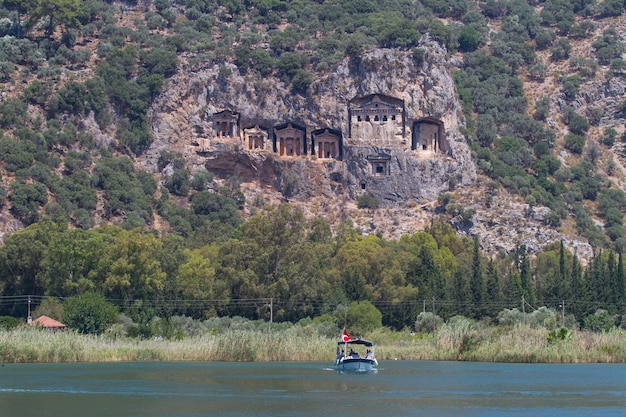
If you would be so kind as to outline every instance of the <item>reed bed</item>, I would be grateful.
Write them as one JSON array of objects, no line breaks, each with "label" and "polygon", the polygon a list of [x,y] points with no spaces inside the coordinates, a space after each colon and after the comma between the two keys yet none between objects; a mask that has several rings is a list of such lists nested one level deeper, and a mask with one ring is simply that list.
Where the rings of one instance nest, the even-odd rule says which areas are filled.
[{"label": "reed bed", "polygon": [[[237,330],[191,337],[180,340],[147,340],[81,335],[69,331],[51,332],[39,329],[23,328],[0,331],[0,363],[161,361],[333,361],[337,340],[294,326],[283,330]],[[368,334],[367,338],[377,342],[376,355],[380,360],[449,360],[530,363],[626,363],[626,332],[616,329],[607,333],[577,331],[571,332],[571,338],[550,343],[547,329],[521,326],[507,328],[497,327],[477,328],[458,326],[445,326],[434,334],[395,332],[383,329]]]}]

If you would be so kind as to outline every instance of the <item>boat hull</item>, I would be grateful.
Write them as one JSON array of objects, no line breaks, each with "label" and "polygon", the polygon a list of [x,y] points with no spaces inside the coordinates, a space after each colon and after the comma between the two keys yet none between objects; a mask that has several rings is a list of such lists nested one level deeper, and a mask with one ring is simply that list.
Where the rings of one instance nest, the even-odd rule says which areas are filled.
[{"label": "boat hull", "polygon": [[369,372],[375,370],[378,364],[376,359],[359,358],[345,358],[340,360],[335,363],[336,368],[341,371],[360,372]]}]

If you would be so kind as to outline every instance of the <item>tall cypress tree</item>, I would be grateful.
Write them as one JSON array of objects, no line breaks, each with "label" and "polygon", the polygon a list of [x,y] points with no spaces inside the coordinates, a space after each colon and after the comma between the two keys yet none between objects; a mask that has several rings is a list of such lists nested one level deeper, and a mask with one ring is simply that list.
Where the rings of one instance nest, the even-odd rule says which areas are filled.
[{"label": "tall cypress tree", "polygon": [[482,270],[480,249],[478,237],[474,237],[474,245],[472,269],[472,276],[470,280],[470,289],[472,296],[473,309],[475,318],[480,318],[483,314],[485,295],[484,279]]},{"label": "tall cypress tree", "polygon": [[513,303],[513,305],[518,306],[521,298],[525,293],[522,287],[519,271],[516,267],[509,269],[507,276],[507,292],[506,294],[508,302]]},{"label": "tall cypress tree", "polygon": [[573,257],[572,263],[571,274],[571,304],[570,309],[574,314],[578,318],[582,318],[583,309],[581,305],[582,300],[584,295],[584,291],[582,277],[582,269],[576,253],[575,253]]},{"label": "tall cypress tree", "polygon": [[623,262],[623,255],[620,251],[618,258],[618,263],[616,277],[616,302],[618,305],[619,310],[623,311],[624,307],[624,303],[626,303],[626,279]]},{"label": "tall cypress tree", "polygon": [[614,272],[616,269],[614,253],[610,252],[606,255],[601,252],[598,257],[598,262],[596,272],[597,276],[596,285],[596,292],[597,296],[596,301],[598,306],[595,308],[603,308],[608,310],[609,312],[614,313],[613,298],[614,284],[613,286]]},{"label": "tall cypress tree", "polygon": [[522,244],[519,248],[520,255],[519,268],[520,278],[523,291],[527,302],[533,305],[536,301],[534,286],[532,280],[530,262],[527,255],[526,246]]},{"label": "tall cypress tree", "polygon": [[504,307],[502,303],[504,299],[501,282],[500,274],[492,258],[487,265],[487,280],[486,291],[489,304],[486,311],[490,316],[495,317],[500,310]]},{"label": "tall cypress tree", "polygon": [[609,281],[609,288],[610,292],[607,296],[607,304],[612,306],[613,309],[615,309],[619,298],[617,282],[617,260],[613,251],[610,251],[608,256],[607,263],[607,277]]},{"label": "tall cypress tree", "polygon": [[[454,274],[450,287],[450,298],[453,303],[450,310],[451,314],[470,316],[470,310],[468,307],[468,300],[471,300],[470,293],[469,282],[468,278],[470,269],[463,266],[469,264],[469,254],[463,253],[460,259],[459,267]],[[465,264],[464,260],[468,260],[467,264]]]},{"label": "tall cypress tree", "polygon": [[560,243],[559,264],[559,277],[560,282],[558,294],[559,298],[562,299],[571,298],[571,277],[568,273],[566,263],[566,250],[563,239]]}]

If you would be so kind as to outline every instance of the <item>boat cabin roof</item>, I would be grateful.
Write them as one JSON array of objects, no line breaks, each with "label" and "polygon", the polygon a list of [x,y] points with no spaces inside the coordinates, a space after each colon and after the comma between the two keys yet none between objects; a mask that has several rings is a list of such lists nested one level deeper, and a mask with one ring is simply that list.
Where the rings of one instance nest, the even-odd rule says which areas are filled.
[{"label": "boat cabin roof", "polygon": [[354,340],[346,341],[340,341],[339,340],[338,345],[349,344],[354,344],[363,345],[367,347],[371,347],[374,346],[374,343],[366,340],[360,339],[352,339]]}]

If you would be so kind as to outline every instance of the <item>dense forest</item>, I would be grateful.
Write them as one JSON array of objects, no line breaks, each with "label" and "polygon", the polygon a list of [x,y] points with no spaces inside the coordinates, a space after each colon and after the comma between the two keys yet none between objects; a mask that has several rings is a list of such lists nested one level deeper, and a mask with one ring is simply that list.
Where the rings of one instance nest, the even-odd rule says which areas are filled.
[{"label": "dense forest", "polygon": [[545,249],[532,262],[522,246],[514,254],[488,259],[480,253],[478,239],[459,238],[451,226],[436,221],[425,231],[405,236],[398,241],[388,241],[376,236],[363,236],[347,221],[334,237],[325,219],[307,221],[301,211],[283,204],[277,207],[268,207],[226,231],[202,234],[202,240],[187,240],[173,233],[159,238],[154,232],[108,226],[87,230],[71,229],[48,220],[42,221],[10,236],[0,250],[1,314],[25,317],[31,302],[58,301],[91,292],[99,293],[137,323],[144,323],[155,317],[187,316],[199,319],[223,315],[282,321],[297,321],[307,317],[336,316],[340,308],[353,302],[368,302],[381,312],[382,324],[397,329],[412,328],[419,313],[426,311],[444,318],[460,315],[477,319],[496,320],[500,312],[513,309],[530,312],[546,306],[583,324],[600,309],[620,324],[626,298],[626,282],[622,256],[612,251],[599,251],[586,267],[559,242]]},{"label": "dense forest", "polygon": [[[407,0],[372,1],[254,0],[139,0],[135,1],[63,0],[1,0],[0,15],[0,211],[28,228],[6,236],[0,250],[0,314],[24,316],[27,304],[21,296],[66,298],[90,291],[99,292],[137,322],[156,315],[268,317],[267,300],[272,300],[274,320],[292,320],[334,312],[338,304],[369,300],[383,313],[383,324],[396,328],[412,326],[419,311],[433,311],[442,316],[494,317],[503,309],[548,306],[573,314],[580,323],[600,307],[613,315],[624,314],[625,296],[622,256],[626,243],[623,219],[626,196],[611,178],[620,170],[610,151],[626,138],[622,133],[626,102],[620,95],[611,108],[579,106],[579,92],[588,83],[625,82],[624,40],[612,24],[624,14],[624,0],[535,1]],[[206,170],[190,172],[179,154],[162,151],[158,163],[169,173],[159,179],[133,165],[152,142],[147,109],[182,64],[188,69],[211,63],[232,63],[251,80],[272,76],[289,84],[294,94],[306,95],[313,80],[347,57],[358,63],[362,52],[372,47],[409,49],[418,64],[425,57],[418,40],[428,35],[463,60],[454,76],[466,123],[464,131],[489,186],[523,197],[528,205],[550,207],[546,227],[569,227],[592,244],[596,252],[587,265],[557,242],[531,258],[522,244],[515,253],[488,258],[479,252],[479,239],[459,238],[443,217],[426,230],[391,242],[376,236],[363,236],[347,221],[334,235],[324,219],[306,220],[301,212],[288,206],[264,207],[261,201],[246,201],[237,176],[219,182]],[[561,71],[554,79],[558,97],[529,98],[524,82],[547,80],[549,64],[558,64]],[[454,216],[463,205],[446,193],[438,199],[445,215]],[[91,124],[114,133],[114,140],[105,142],[88,133]],[[243,206],[256,214],[245,220],[240,217]],[[583,55],[577,45],[589,43],[591,54]],[[227,81],[231,68],[222,65],[220,75]]]}]

